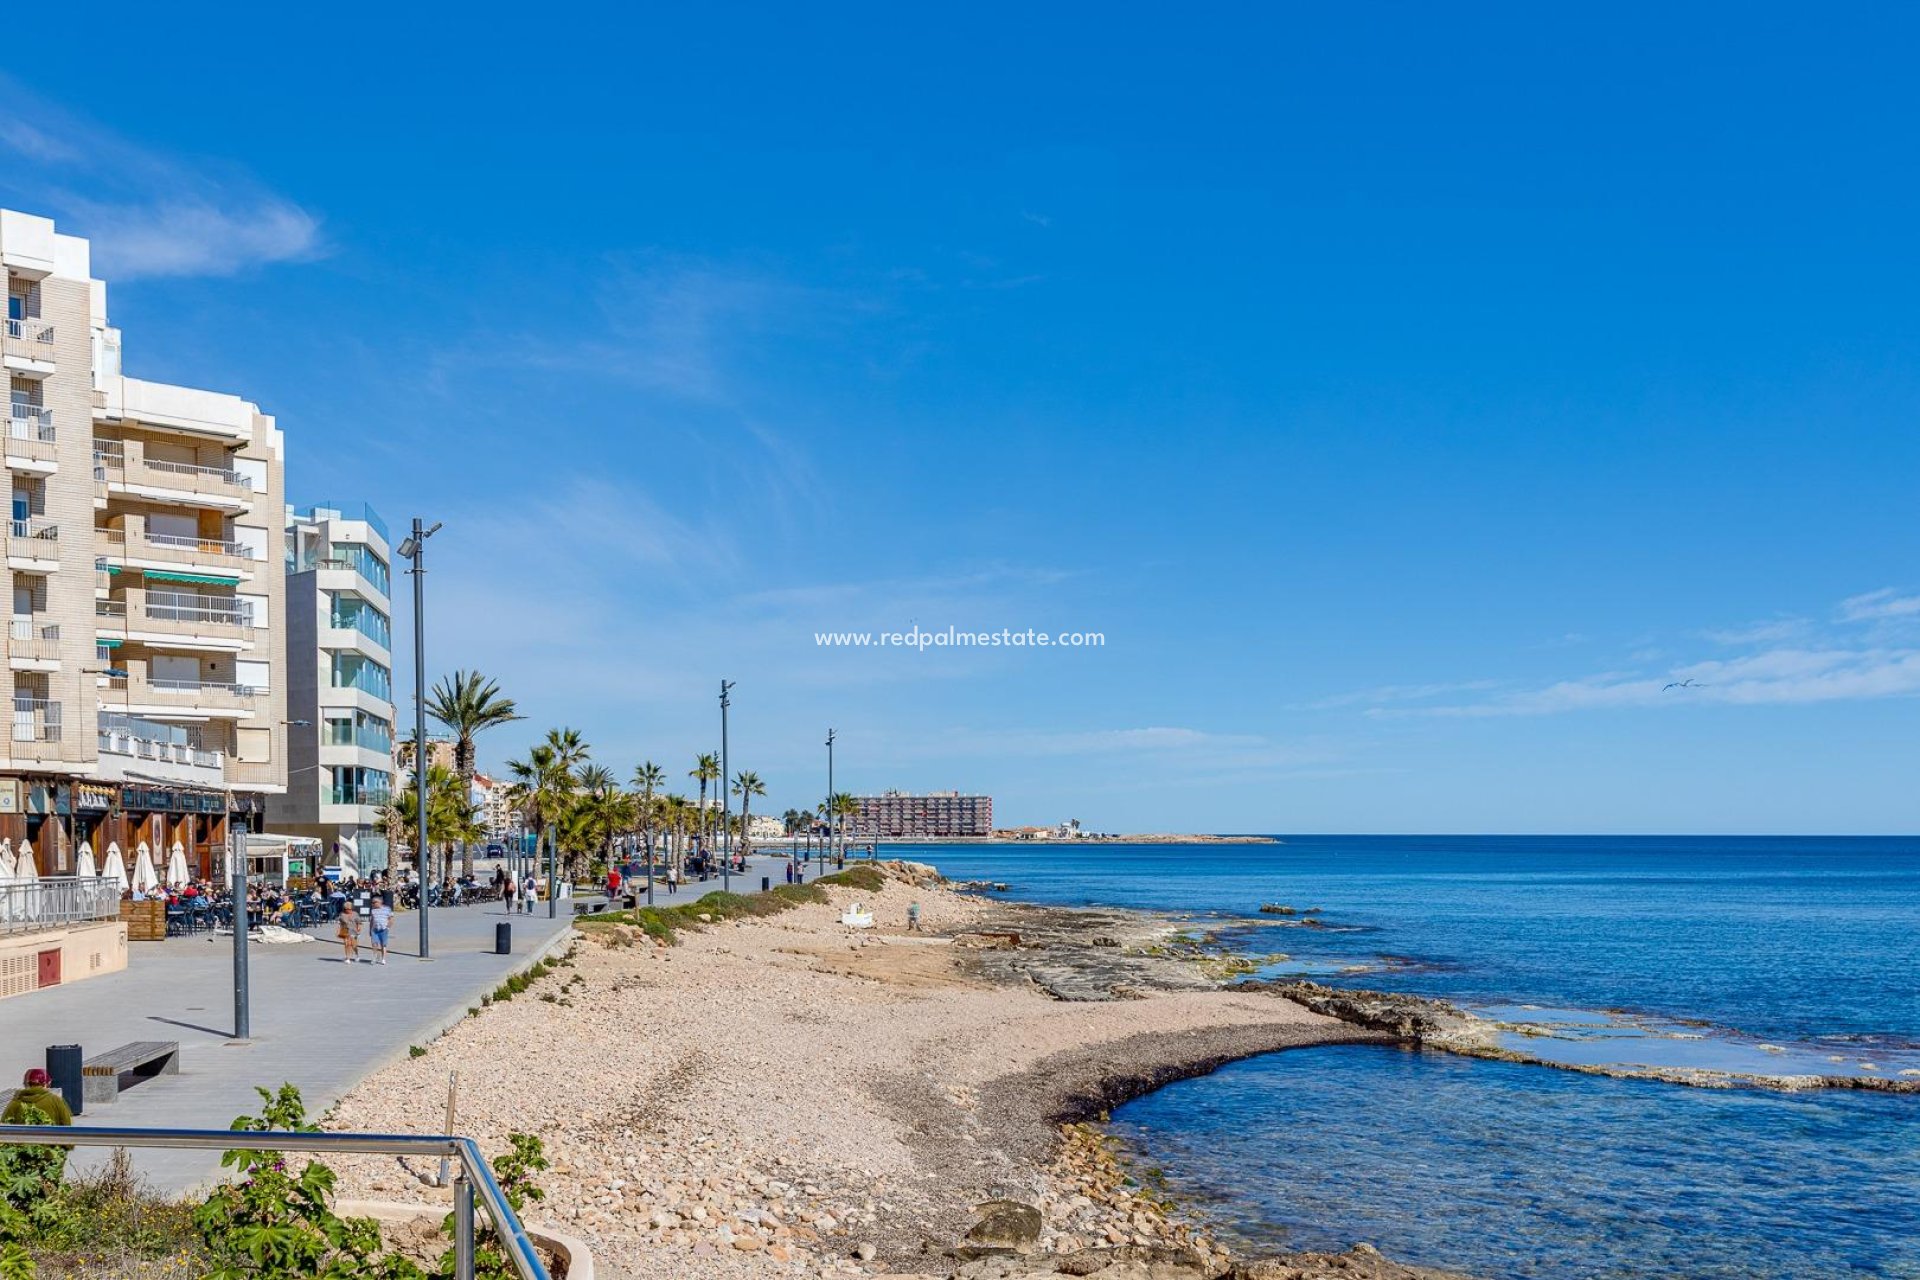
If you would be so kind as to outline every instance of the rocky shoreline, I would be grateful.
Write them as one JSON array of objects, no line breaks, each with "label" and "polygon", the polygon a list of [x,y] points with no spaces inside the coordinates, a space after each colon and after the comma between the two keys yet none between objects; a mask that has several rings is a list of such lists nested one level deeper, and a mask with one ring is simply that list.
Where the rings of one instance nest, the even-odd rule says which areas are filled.
[{"label": "rocky shoreline", "polygon": [[1405,1042],[1471,1057],[1545,1067],[1612,1078],[1645,1079],[1698,1088],[1760,1088],[1788,1092],[1816,1089],[1847,1089],[1893,1093],[1920,1093],[1920,1080],[1880,1076],[1829,1074],[1768,1074],[1628,1064],[1578,1064],[1521,1051],[1500,1043],[1498,1035],[1504,1024],[1481,1018],[1445,1000],[1369,990],[1330,987],[1308,981],[1246,981],[1236,989],[1264,991],[1355,1026],[1383,1032]]},{"label": "rocky shoreline", "polygon": [[[554,1163],[538,1219],[591,1245],[601,1275],[666,1280],[687,1276],[963,1277],[1063,1274],[1133,1280],[1427,1276],[1368,1252],[1258,1260],[1231,1257],[1195,1218],[1137,1183],[1088,1125],[1122,1100],[1237,1058],[1296,1046],[1392,1040],[1262,992],[1226,990],[1192,948],[1166,945],[1178,924],[1130,912],[1068,912],[987,901],[946,888],[930,868],[891,863],[877,892],[832,887],[825,903],[683,931],[677,946],[657,946],[634,928],[581,921],[584,939],[567,961],[510,1002],[494,1002],[429,1046],[362,1083],[328,1117],[337,1127],[437,1131],[450,1070],[461,1071],[459,1127],[496,1148],[511,1130],[541,1133]],[[421,1174],[374,1156],[342,1161],[341,1194],[374,1199],[438,1199]],[[838,917],[856,901],[876,915],[877,929],[848,931]],[[906,929],[908,905],[920,906],[921,931]]]}]

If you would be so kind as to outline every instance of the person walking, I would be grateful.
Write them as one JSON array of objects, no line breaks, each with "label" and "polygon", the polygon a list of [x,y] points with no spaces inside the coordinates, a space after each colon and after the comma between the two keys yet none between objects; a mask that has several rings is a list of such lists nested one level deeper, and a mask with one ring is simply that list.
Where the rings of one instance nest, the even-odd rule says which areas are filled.
[{"label": "person walking", "polygon": [[362,920],[352,899],[348,898],[343,904],[338,923],[338,934],[343,950],[343,963],[349,965],[358,964],[358,949]]},{"label": "person walking", "polygon": [[670,865],[666,873],[666,883],[669,896],[676,895],[679,881],[678,869]]},{"label": "person walking", "polygon": [[383,896],[376,896],[370,914],[370,925],[371,937],[376,953],[375,964],[387,965],[388,941],[393,909]]},{"label": "person walking", "polygon": [[530,870],[523,881],[523,907],[526,914],[533,914],[538,895],[537,883],[534,874]]},{"label": "person walking", "polygon": [[920,916],[921,910],[920,905],[917,901],[910,904],[907,910],[907,927],[910,932],[919,932]]},{"label": "person walking", "polygon": [[518,902],[519,886],[517,877],[507,876],[503,888],[503,896],[507,906],[507,912],[510,916],[516,913]]}]

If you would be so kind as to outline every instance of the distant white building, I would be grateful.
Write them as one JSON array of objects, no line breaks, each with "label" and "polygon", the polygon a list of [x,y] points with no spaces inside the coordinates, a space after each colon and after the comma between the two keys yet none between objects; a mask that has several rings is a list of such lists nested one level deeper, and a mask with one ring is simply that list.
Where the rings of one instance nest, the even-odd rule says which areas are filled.
[{"label": "distant white building", "polygon": [[784,839],[786,834],[784,824],[780,818],[764,814],[756,814],[751,817],[749,825],[749,835],[753,841],[770,841]]},{"label": "distant white building", "polygon": [[491,841],[502,841],[509,837],[517,826],[518,814],[512,803],[509,783],[482,773],[475,773],[469,798],[477,811]]}]

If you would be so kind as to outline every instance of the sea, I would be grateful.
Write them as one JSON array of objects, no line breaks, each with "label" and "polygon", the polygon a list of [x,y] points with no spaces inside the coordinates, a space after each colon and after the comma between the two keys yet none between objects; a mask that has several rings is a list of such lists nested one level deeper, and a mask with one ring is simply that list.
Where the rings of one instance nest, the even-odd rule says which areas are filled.
[{"label": "sea", "polygon": [[888,845],[886,854],[932,862],[951,878],[1005,884],[1004,898],[1060,905],[1110,905],[1162,911],[1254,961],[1258,974],[1441,997],[1500,1024],[1508,1044],[1554,1063],[1615,1068],[1678,1068],[1729,1084],[1714,1088],[1380,1046],[1328,1046],[1255,1057],[1162,1089],[1120,1108],[1112,1126],[1141,1166],[1249,1250],[1340,1250],[1363,1241],[1402,1261],[1487,1277],[1591,1278],[1920,1277],[1920,1093],[1759,1088],[1754,1078],[1822,1075],[1920,1079],[1920,840],[1905,838],[1341,837],[1282,835],[1272,844]]}]

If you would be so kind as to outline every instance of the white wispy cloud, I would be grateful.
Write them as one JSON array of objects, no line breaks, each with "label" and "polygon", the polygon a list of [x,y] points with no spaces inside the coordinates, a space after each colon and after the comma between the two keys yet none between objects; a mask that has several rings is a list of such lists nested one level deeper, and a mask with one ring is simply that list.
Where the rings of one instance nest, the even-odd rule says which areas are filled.
[{"label": "white wispy cloud", "polygon": [[113,280],[160,276],[231,275],[263,264],[313,259],[325,253],[319,218],[233,164],[176,157],[139,145],[36,96],[14,78],[0,74],[0,195],[17,208],[56,216],[68,230],[92,240],[97,274]]},{"label": "white wispy cloud", "polygon": [[1307,710],[1325,710],[1353,706],[1385,706],[1391,704],[1422,701],[1455,694],[1484,691],[1499,687],[1500,681],[1488,679],[1418,684],[1387,684],[1330,696],[1305,705]]},{"label": "white wispy cloud", "polygon": [[1840,606],[1840,617],[1846,621],[1873,621],[1904,618],[1920,618],[1920,595],[1902,595],[1896,588],[1884,588],[1845,599]]},{"label": "white wispy cloud", "polygon": [[[1883,589],[1844,599],[1836,609],[1837,624],[1822,628],[1807,618],[1784,617],[1696,634],[1722,647],[1752,649],[1748,654],[1678,663],[1658,671],[1636,670],[1602,672],[1504,692],[1484,699],[1414,707],[1390,705],[1400,699],[1360,697],[1370,716],[1477,718],[1548,715],[1575,711],[1643,707],[1680,708],[1705,704],[1736,706],[1794,705],[1920,696],[1920,649],[1909,643],[1911,628],[1900,625],[1920,616],[1920,598]],[[1644,650],[1635,660],[1653,656]]]},{"label": "white wispy cloud", "polygon": [[1762,644],[1775,644],[1805,636],[1812,628],[1812,624],[1805,618],[1783,618],[1755,622],[1736,627],[1708,630],[1700,633],[1701,637],[1720,645],[1731,647],[1744,647]]}]

